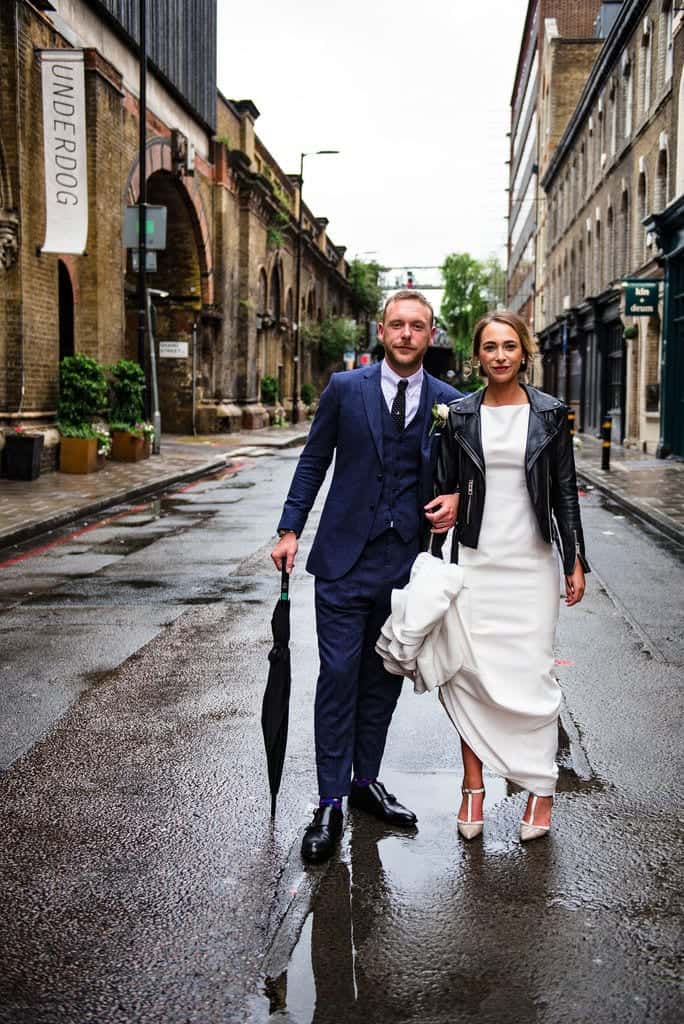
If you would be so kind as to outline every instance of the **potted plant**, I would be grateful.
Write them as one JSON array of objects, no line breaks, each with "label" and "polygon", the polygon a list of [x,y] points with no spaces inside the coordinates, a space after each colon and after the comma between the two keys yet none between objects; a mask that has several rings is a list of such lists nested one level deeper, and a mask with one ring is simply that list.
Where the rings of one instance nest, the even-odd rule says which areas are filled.
[{"label": "potted plant", "polygon": [[129,360],[122,359],[111,367],[110,392],[111,390],[110,425],[112,445],[111,456],[114,461],[136,461],[149,456],[154,429],[151,425],[143,420],[145,375],[139,364]]},{"label": "potted plant", "polygon": [[128,462],[137,461],[149,457],[151,450],[151,442],[154,435],[154,429],[152,425],[146,422],[141,422],[133,424],[113,421],[110,425],[111,437],[111,456],[114,461],[123,461]]},{"label": "potted plant", "polygon": [[41,457],[43,446],[43,434],[24,430],[22,425],[18,425],[5,435],[5,446],[3,450],[3,470],[6,477],[10,479],[23,480],[35,480],[40,474]]},{"label": "potted plant", "polygon": [[101,414],[106,405],[107,385],[103,368],[96,360],[82,354],[66,357],[60,362],[60,394],[58,408],[58,426],[61,435],[60,450],[60,471],[71,473],[89,473],[98,469],[98,432],[91,424],[92,419]]}]

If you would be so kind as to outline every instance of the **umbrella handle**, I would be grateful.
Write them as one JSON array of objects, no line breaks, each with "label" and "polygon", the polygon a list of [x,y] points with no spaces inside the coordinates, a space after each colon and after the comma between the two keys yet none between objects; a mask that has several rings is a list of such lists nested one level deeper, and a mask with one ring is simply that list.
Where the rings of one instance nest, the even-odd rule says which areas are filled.
[{"label": "umbrella handle", "polygon": [[289,600],[289,575],[286,570],[286,560],[284,557],[281,561],[281,600]]}]

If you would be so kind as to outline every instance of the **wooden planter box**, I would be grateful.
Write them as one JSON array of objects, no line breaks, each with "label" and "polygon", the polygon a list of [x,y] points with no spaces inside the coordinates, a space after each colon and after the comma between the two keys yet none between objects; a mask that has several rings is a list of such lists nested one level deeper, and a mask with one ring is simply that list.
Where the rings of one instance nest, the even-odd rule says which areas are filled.
[{"label": "wooden planter box", "polygon": [[111,459],[115,461],[133,462],[149,457],[150,451],[149,443],[147,444],[144,437],[133,434],[127,431],[120,431],[116,430],[111,432]]},{"label": "wooden planter box", "polygon": [[40,474],[42,449],[44,440],[42,434],[19,433],[10,433],[6,435],[3,453],[3,469],[7,478],[18,480],[36,480]]},{"label": "wooden planter box", "polygon": [[98,442],[96,438],[77,438],[63,437],[60,442],[60,455],[59,468],[61,472],[77,474],[84,474],[94,472],[99,468],[97,451],[98,447]]}]

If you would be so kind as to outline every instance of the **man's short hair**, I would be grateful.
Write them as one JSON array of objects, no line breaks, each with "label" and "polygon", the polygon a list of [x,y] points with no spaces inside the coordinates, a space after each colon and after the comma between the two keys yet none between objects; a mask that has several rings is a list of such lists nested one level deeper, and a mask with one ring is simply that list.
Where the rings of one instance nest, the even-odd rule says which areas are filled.
[{"label": "man's short hair", "polygon": [[426,307],[430,315],[430,327],[432,327],[434,322],[434,311],[432,305],[428,300],[421,292],[414,289],[401,289],[389,296],[385,302],[382,314],[382,323],[385,323],[387,311],[389,307],[393,302],[401,300],[414,300]]}]

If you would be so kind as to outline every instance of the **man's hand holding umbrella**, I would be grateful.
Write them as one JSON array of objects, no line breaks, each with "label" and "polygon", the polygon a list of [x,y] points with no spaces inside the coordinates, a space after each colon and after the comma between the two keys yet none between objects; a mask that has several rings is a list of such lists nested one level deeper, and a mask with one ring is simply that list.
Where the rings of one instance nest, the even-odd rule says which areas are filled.
[{"label": "man's hand holding umbrella", "polygon": [[296,533],[292,530],[284,530],[280,532],[280,539],[274,548],[271,553],[271,557],[278,571],[282,571],[282,564],[284,558],[285,560],[285,570],[289,575],[293,570],[298,549],[298,539]]}]

